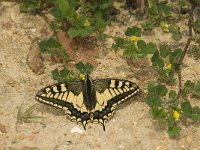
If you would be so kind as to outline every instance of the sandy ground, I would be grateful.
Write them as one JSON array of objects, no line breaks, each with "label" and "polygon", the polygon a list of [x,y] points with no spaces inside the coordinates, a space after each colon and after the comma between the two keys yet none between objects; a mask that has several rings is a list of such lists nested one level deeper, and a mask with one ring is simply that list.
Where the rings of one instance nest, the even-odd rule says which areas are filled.
[{"label": "sandy ground", "polygon": [[[113,119],[106,123],[106,129],[105,133],[99,124],[89,124],[82,134],[76,133],[71,133],[71,129],[76,126],[83,130],[82,126],[75,123],[66,118],[63,111],[41,104],[36,113],[45,117],[44,119],[38,122],[20,124],[16,125],[18,108],[23,102],[25,109],[36,103],[35,98],[36,90],[56,82],[51,78],[51,71],[56,68],[59,64],[55,64],[50,62],[45,62],[45,69],[43,74],[39,75],[32,72],[27,65],[26,61],[27,55],[32,44],[33,39],[41,37],[41,30],[49,26],[38,16],[32,16],[19,13],[19,6],[12,3],[0,2],[0,89],[0,123],[1,127],[0,138],[0,150],[16,150],[21,149],[26,150],[66,150],[95,149],[114,150],[118,149],[133,150],[179,150],[198,150],[200,147],[200,126],[194,126],[182,127],[181,136],[177,139],[170,139],[166,131],[161,130],[153,120],[149,112],[149,108],[145,103],[143,98],[133,99],[129,102],[119,107]],[[143,85],[141,88],[145,87],[148,80],[142,82],[134,78],[137,73],[133,73],[134,68],[128,65],[126,61],[115,55],[110,51],[106,56],[98,59],[99,65],[93,73],[92,77],[113,77],[129,79]],[[187,58],[185,64],[183,76],[189,79],[195,80],[200,78],[200,72],[199,61],[195,61],[191,58]]]}]

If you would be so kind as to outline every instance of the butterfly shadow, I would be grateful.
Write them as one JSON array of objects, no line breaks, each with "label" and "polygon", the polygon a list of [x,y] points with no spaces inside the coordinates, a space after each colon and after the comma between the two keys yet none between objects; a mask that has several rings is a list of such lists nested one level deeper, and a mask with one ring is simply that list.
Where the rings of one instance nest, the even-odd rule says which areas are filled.
[{"label": "butterfly shadow", "polygon": [[52,114],[56,116],[65,116],[65,115],[64,111],[55,107],[50,106],[46,105],[43,105],[41,104],[38,109],[39,112],[44,113],[48,113]]},{"label": "butterfly shadow", "polygon": [[139,95],[138,97],[134,97],[116,106],[116,110],[120,110],[125,108],[129,106],[131,103],[133,105],[137,102],[141,102],[140,99],[141,98]]}]

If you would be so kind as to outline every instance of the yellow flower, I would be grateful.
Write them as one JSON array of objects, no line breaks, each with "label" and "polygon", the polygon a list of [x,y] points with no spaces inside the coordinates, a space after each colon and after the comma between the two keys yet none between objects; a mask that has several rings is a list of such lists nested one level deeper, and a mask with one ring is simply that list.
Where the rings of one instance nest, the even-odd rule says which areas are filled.
[{"label": "yellow flower", "polygon": [[169,32],[169,25],[165,22],[161,22],[160,25],[163,30],[167,32]]},{"label": "yellow flower", "polygon": [[88,19],[85,19],[84,26],[90,26],[90,23]]},{"label": "yellow flower", "polygon": [[79,76],[81,80],[85,80],[85,76],[87,75],[81,73]]},{"label": "yellow flower", "polygon": [[168,64],[167,67],[168,70],[171,70],[172,68],[172,64]]},{"label": "yellow flower", "polygon": [[179,112],[175,111],[173,111],[173,115],[175,119],[175,120],[179,120],[180,116]]},{"label": "yellow flower", "polygon": [[131,36],[130,39],[132,42],[135,42],[139,40],[140,39],[136,36]]}]

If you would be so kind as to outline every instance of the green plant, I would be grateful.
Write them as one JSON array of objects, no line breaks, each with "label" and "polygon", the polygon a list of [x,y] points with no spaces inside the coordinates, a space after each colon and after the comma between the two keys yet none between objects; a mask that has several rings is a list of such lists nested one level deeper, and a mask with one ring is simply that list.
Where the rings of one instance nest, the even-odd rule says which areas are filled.
[{"label": "green plant", "polygon": [[[192,36],[192,28],[194,4],[190,4],[192,5],[190,12],[188,27],[189,27],[189,34],[187,42],[183,50],[179,48],[171,51],[171,48],[161,45],[157,51],[153,55],[151,60],[153,65],[158,72],[159,75],[156,81],[149,82],[148,89],[148,93],[146,99],[146,103],[150,106],[153,118],[159,121],[168,131],[169,136],[173,138],[179,136],[181,130],[180,123],[185,124],[189,119],[193,122],[200,121],[200,108],[196,106],[192,106],[189,100],[190,96],[198,98],[200,89],[200,80],[195,83],[189,80],[185,82],[182,88],[182,80],[181,71],[182,63],[187,52],[188,51]],[[169,83],[178,84],[179,89],[175,90],[171,84],[166,85],[165,83]],[[177,77],[178,81],[175,80],[175,76]]]},{"label": "green plant", "polygon": [[51,37],[47,40],[44,40],[39,43],[39,45],[41,52],[45,52],[50,53],[50,54],[55,56],[55,55],[59,56],[62,61],[65,62],[68,56],[67,52],[66,51],[62,46],[56,39],[55,37]]},{"label": "green plant", "polygon": [[139,41],[139,37],[141,37],[141,28],[137,27],[133,27],[131,28],[127,28],[127,30],[125,32],[126,38],[120,38],[122,37],[115,38],[115,42],[112,46],[113,50],[117,51],[118,49],[122,49],[124,50],[123,55],[128,58],[141,58],[149,54],[153,54],[157,49],[155,44],[151,42],[147,43],[144,42],[146,41],[140,40]]},{"label": "green plant", "polygon": [[82,62],[78,62],[80,63],[75,64],[76,67],[79,71],[81,73],[91,74],[92,70],[93,72],[94,66],[93,65],[87,62],[84,64]]},{"label": "green plant", "polygon": [[55,19],[52,23],[51,21],[51,26],[54,31],[57,29],[62,29],[66,31],[68,31],[67,32],[71,38],[78,37],[87,37],[91,35],[92,33],[97,32],[101,34],[102,33],[109,22],[109,12],[113,4],[113,0],[104,0],[100,1],[96,0],[91,1],[89,0],[56,0],[58,1],[50,0],[45,1],[41,0],[27,0],[22,3],[21,2],[20,8],[21,12],[32,12],[37,13],[42,15],[42,10],[45,10],[53,15]]},{"label": "green plant", "polygon": [[34,12],[35,13],[39,11],[41,9],[42,5],[42,0],[28,0],[24,1],[23,3],[21,3],[20,7],[20,11],[25,13],[30,12]]},{"label": "green plant", "polygon": [[37,106],[39,105],[35,104],[31,106],[25,110],[23,110],[23,103],[22,103],[19,108],[18,110],[17,117],[17,122],[24,122],[26,123],[36,121],[37,119],[41,119],[45,117],[39,116],[37,116],[35,112],[35,110],[39,107]]},{"label": "green plant", "polygon": [[159,49],[154,53],[151,59],[153,65],[157,71],[159,76],[159,80],[166,82],[164,83],[169,83],[174,84],[175,82],[174,76],[176,72],[176,75],[180,70],[180,66],[179,62],[183,55],[183,53],[182,49],[179,48],[174,50],[171,50],[168,46],[164,45],[160,45]]},{"label": "green plant", "polygon": [[88,63],[88,62],[84,64],[82,62],[78,62],[80,63],[75,64],[76,69],[77,67],[78,72],[75,72],[75,73],[67,68],[66,67],[63,69],[59,71],[60,70],[56,69],[53,71],[52,72],[53,79],[58,81],[59,82],[63,82],[75,80],[80,80],[80,74],[90,74],[92,72],[93,68],[94,68],[92,64]]},{"label": "green plant", "polygon": [[67,68],[66,67],[64,68],[63,69],[59,71],[58,69],[53,70],[52,73],[53,79],[59,82],[64,82],[74,80],[77,78],[72,71],[71,71]]},{"label": "green plant", "polygon": [[[192,107],[190,103],[187,98],[189,91],[193,93],[197,93],[196,92],[195,88],[191,88],[193,87],[191,83],[191,81],[187,81],[185,84],[183,92],[184,94],[179,98],[177,97],[177,93],[173,90],[168,91],[167,87],[163,84],[161,84],[157,82],[149,82],[148,87],[148,93],[146,98],[146,102],[151,108],[152,115],[154,119],[158,120],[160,124],[168,130],[169,136],[173,138],[179,136],[181,129],[179,125],[182,121],[183,125],[189,119],[194,122],[200,121],[200,108],[196,106]],[[198,81],[196,88],[199,95],[199,83]]]},{"label": "green plant", "polygon": [[174,12],[173,14],[172,7],[168,2],[163,2],[157,3],[156,0],[148,0],[148,20],[146,21],[142,24],[142,28],[145,30],[151,30],[156,26],[160,25],[160,22],[166,21],[167,20],[174,19],[176,16]]},{"label": "green plant", "polygon": [[[169,1],[165,2],[163,2],[157,3],[156,0],[148,0],[148,16],[149,14],[147,21],[146,21],[142,24],[142,28],[145,30],[151,30],[156,27],[159,26],[166,32],[170,32],[172,34],[172,38],[177,41],[179,41],[182,37],[182,35],[178,26],[173,24],[172,23],[173,20],[177,20],[179,17],[179,15],[173,12],[172,7],[173,7],[171,3]],[[178,3],[181,3],[181,5],[179,4],[181,8],[181,6],[185,6],[185,3],[182,1]]]},{"label": "green plant", "polygon": [[[174,138],[180,135],[181,128],[180,124],[186,124],[189,120],[192,122],[200,121],[200,108],[196,106],[192,106],[190,102],[190,97],[195,98],[200,98],[200,81],[194,82],[189,80],[182,84],[182,66],[185,56],[189,50],[191,42],[194,38],[192,33],[193,29],[198,36],[200,32],[200,19],[194,20],[194,10],[199,4],[199,0],[179,0],[174,2],[170,1],[162,1],[158,3],[156,0],[148,0],[148,18],[142,23],[141,28],[136,26],[128,27],[123,37],[113,37],[115,41],[111,48],[115,51],[122,49],[124,58],[135,59],[146,57],[150,58],[152,65],[157,73],[153,81],[149,82],[147,90],[146,103],[150,106],[153,119],[157,120],[164,128],[166,128],[170,137]],[[43,10],[45,10],[53,15],[55,19],[51,23],[51,27],[55,32],[58,28],[66,31],[71,38],[75,38],[82,37],[83,39],[95,33],[102,39],[107,36],[103,33],[105,28],[110,22],[109,12],[113,4],[113,0],[104,0],[100,1],[96,0],[49,0],[45,1],[39,0],[26,0],[21,5],[21,11],[24,12],[38,13],[43,15]],[[167,33],[171,33],[174,40],[179,41],[183,35],[180,28],[176,23],[181,17],[182,9],[190,5],[190,9],[185,9],[184,14],[189,17],[188,24],[188,39],[184,46],[180,45],[180,44],[175,48],[167,44],[156,44],[152,42],[145,42],[142,38],[143,31],[150,30],[156,27],[161,27],[162,30]],[[90,74],[94,67],[88,63],[84,64],[80,62],[74,65],[77,68],[78,72],[71,71],[67,68],[60,70],[56,69],[52,72],[53,78],[59,82],[65,82],[71,80],[80,79],[80,75],[85,73]],[[42,52],[47,52],[53,54],[59,55],[65,63],[68,55],[60,43],[59,43],[53,35],[51,38],[40,42],[40,48]],[[198,57],[200,41],[199,39],[195,39],[195,45],[190,52],[195,53]],[[179,8],[177,13],[174,8]],[[175,88],[176,85],[179,89]]]}]

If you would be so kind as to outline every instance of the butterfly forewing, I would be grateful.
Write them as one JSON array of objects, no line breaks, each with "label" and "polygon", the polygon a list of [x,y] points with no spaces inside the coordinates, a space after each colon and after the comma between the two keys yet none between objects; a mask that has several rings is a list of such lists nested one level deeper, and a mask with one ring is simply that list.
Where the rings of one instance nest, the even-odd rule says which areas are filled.
[{"label": "butterfly forewing", "polygon": [[104,103],[105,104],[110,103],[111,105],[115,105],[120,104],[120,103],[125,101],[130,98],[140,93],[140,89],[139,88],[136,84],[132,82],[127,80],[111,79],[101,79],[99,80],[94,80],[93,83],[95,87],[97,98],[97,102],[100,104]]}]

